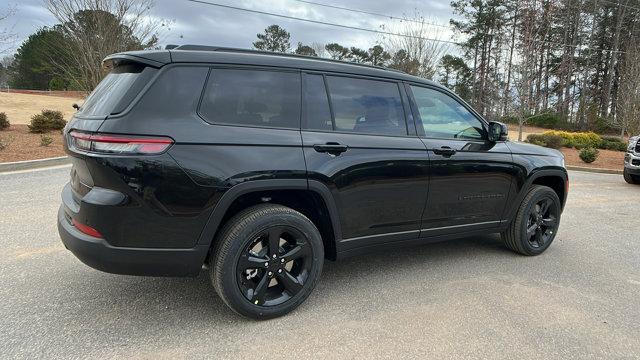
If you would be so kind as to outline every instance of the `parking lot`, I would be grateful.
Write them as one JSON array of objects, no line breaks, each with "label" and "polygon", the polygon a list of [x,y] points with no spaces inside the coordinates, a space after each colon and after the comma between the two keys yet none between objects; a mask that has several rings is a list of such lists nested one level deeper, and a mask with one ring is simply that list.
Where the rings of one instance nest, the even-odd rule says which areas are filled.
[{"label": "parking lot", "polygon": [[0,358],[212,358],[216,359],[239,358],[315,358],[451,358],[593,358],[622,359],[640,357],[640,186],[627,185],[620,175],[570,172],[570,193],[556,242],[541,257],[522,257],[503,248],[498,237],[490,235],[377,254],[327,264],[317,289],[303,305],[286,317],[264,322],[249,321],[232,313],[216,295],[205,272],[196,278],[175,279],[120,276],[101,273],[80,263],[59,241],[55,222],[60,190],[67,180],[69,168],[0,175],[0,267]]}]

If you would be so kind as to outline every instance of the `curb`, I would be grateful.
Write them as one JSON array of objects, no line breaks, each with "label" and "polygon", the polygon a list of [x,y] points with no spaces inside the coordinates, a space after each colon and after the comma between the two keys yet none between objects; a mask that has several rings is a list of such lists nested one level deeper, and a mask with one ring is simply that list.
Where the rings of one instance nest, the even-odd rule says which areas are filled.
[{"label": "curb", "polygon": [[612,174],[621,175],[623,174],[623,170],[611,169],[602,169],[585,167],[575,166],[566,166],[566,170],[570,170],[588,172],[597,173]]},{"label": "curb", "polygon": [[66,155],[61,157],[50,158],[44,159],[32,160],[12,162],[0,163],[0,173],[14,171],[35,169],[40,168],[47,167],[70,164],[71,160]]}]

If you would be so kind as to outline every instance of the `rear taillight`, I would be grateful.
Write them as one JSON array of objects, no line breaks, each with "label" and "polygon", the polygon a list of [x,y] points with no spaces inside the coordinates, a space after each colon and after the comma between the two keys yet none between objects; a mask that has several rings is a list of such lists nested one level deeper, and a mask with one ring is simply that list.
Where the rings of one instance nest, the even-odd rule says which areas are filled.
[{"label": "rear taillight", "polygon": [[76,131],[69,132],[69,148],[81,151],[106,154],[129,155],[143,155],[160,154],[169,148],[173,143],[172,138],[162,137],[138,136],[129,136],[105,134],[93,134]]}]

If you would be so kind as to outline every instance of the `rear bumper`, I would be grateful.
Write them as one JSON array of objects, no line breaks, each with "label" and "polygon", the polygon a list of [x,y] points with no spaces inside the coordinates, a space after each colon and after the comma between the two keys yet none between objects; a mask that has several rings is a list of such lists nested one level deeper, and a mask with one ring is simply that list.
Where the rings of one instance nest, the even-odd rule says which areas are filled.
[{"label": "rear bumper", "polygon": [[201,269],[208,251],[208,246],[197,246],[193,248],[187,249],[143,248],[117,247],[110,245],[103,239],[92,237],[81,232],[72,225],[67,218],[63,204],[59,209],[57,223],[60,236],[65,247],[69,250],[82,262],[95,269],[110,273],[132,275],[157,276],[196,276]]}]

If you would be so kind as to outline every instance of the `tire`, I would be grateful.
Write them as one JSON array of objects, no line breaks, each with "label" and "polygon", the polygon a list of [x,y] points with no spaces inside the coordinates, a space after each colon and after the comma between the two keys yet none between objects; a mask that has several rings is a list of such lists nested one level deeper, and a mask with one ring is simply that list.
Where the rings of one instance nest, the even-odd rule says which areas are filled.
[{"label": "tire", "polygon": [[623,172],[623,176],[625,181],[630,184],[640,184],[640,177],[639,177],[635,175],[629,174],[626,168],[624,168]]},{"label": "tire", "polygon": [[315,225],[305,216],[299,212],[284,206],[272,204],[261,204],[242,211],[227,222],[217,238],[210,271],[210,275],[213,286],[226,305],[239,314],[252,319],[268,319],[285,315],[296,308],[307,299],[318,281],[323,267],[324,251],[321,235]]},{"label": "tire", "polygon": [[537,185],[533,185],[528,191],[518,209],[515,217],[507,229],[502,235],[503,241],[508,248],[520,254],[528,256],[533,256],[541,254],[550,246],[556,235],[560,221],[561,207],[560,201],[556,193],[549,187]]}]

